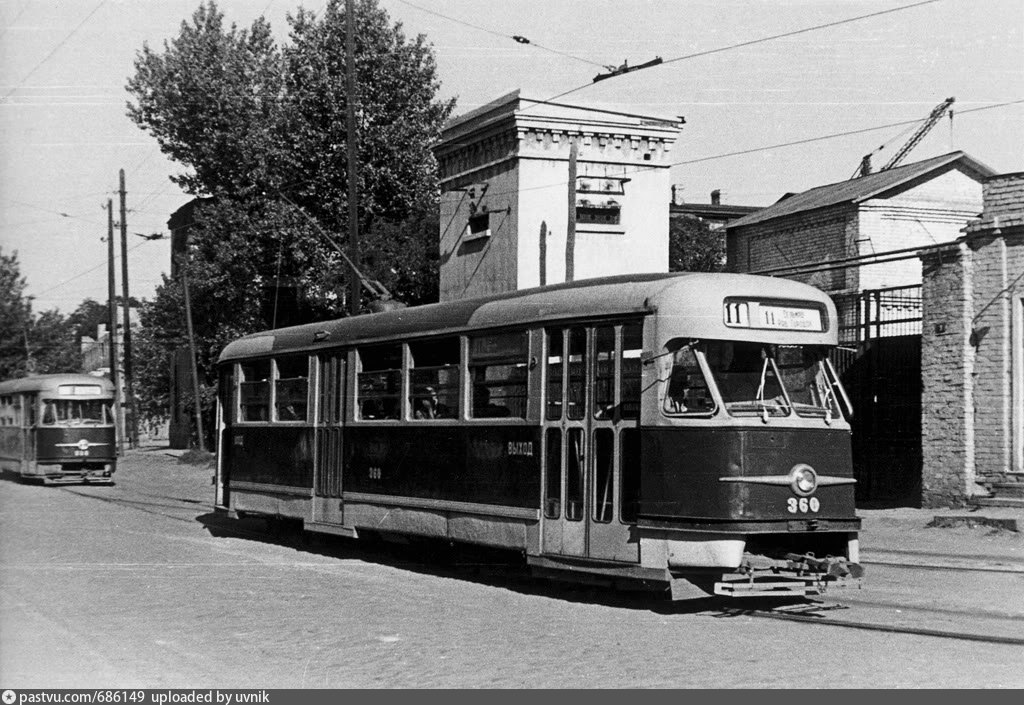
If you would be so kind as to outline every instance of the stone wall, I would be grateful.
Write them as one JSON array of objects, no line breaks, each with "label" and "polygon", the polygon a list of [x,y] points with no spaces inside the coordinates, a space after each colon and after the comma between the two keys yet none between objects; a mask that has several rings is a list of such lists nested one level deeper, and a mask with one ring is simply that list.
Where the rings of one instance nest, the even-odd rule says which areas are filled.
[{"label": "stone wall", "polygon": [[984,182],[985,206],[981,217],[964,228],[965,236],[952,247],[923,256],[923,325],[922,354],[923,398],[924,502],[926,506],[957,506],[997,484],[1024,479],[1024,294],[1024,173],[994,176]]},{"label": "stone wall", "polygon": [[924,507],[961,506],[971,493],[974,477],[974,428],[972,390],[974,352],[969,343],[973,305],[969,251],[961,244],[952,244],[949,248],[929,253],[922,258],[922,357],[921,364],[922,386],[922,503]]}]

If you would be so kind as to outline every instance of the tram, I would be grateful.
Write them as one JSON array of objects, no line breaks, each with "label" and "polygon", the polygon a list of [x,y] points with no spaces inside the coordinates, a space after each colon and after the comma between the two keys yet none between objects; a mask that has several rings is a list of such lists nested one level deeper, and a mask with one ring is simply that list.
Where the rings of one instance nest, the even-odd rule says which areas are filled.
[{"label": "tram", "polygon": [[670,588],[674,595],[805,595],[859,582],[859,520],[855,514],[848,399],[827,356],[837,344],[836,308],[824,292],[793,281],[748,275],[683,273],[610,277],[310,324],[249,335],[228,344],[220,356],[216,506],[222,513],[299,520],[304,530],[359,538],[364,534],[432,538],[520,551],[532,572],[549,577]]},{"label": "tram", "polygon": [[24,480],[35,479],[45,484],[81,482],[110,484],[116,468],[116,438],[113,408],[114,388],[108,379],[81,374],[46,374],[0,382],[0,469],[15,473]]}]

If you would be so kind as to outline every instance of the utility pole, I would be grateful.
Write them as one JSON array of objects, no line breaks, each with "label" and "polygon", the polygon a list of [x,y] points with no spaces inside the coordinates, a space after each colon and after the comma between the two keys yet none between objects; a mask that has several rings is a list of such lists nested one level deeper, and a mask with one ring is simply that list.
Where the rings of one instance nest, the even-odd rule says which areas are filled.
[{"label": "utility pole", "polygon": [[578,147],[576,141],[572,140],[570,147],[568,183],[568,205],[565,258],[565,282],[574,282],[575,237],[576,233],[576,188]]},{"label": "utility pole", "polygon": [[[347,111],[347,165],[348,187],[348,225],[351,260],[358,269],[361,260],[360,251],[358,215],[358,189],[357,156],[358,144],[355,115],[356,99],[355,60],[355,24],[353,0],[346,0],[346,89]],[[354,316],[360,314],[361,292],[360,278],[353,273],[350,286],[350,314]]]},{"label": "utility pole", "polygon": [[125,396],[128,407],[128,416],[131,422],[125,430],[128,435],[129,447],[134,448],[138,447],[138,431],[136,403],[133,388],[132,356],[128,273],[126,207],[125,173],[122,168],[119,172],[121,259],[122,277],[123,305],[123,346]]},{"label": "utility pole", "polygon": [[108,251],[108,333],[109,347],[110,377],[115,389],[114,411],[115,419],[115,434],[117,445],[117,455],[123,455],[123,419],[120,400],[121,396],[120,378],[118,372],[118,362],[116,333],[117,325],[115,273],[114,259],[115,255],[114,242],[114,228],[112,199],[108,199],[107,207],[108,213],[108,231],[107,235]]},{"label": "utility pole", "polygon": [[185,261],[181,263],[180,269],[184,293],[186,322],[189,346],[191,373],[193,385],[194,404],[198,438],[198,447],[200,451],[206,451],[202,417],[201,402],[197,366],[195,340],[192,320],[190,298],[187,274],[187,254]]}]

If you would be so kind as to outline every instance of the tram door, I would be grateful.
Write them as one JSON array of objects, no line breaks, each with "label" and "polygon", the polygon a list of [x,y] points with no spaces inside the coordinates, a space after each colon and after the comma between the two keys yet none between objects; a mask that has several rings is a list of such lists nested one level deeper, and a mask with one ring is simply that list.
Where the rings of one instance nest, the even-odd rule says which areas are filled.
[{"label": "tram door", "polygon": [[544,549],[546,553],[633,562],[639,561],[639,550],[632,527],[623,521],[623,473],[631,470],[639,417],[641,322],[628,322],[551,328],[545,331],[546,398],[544,413]]},{"label": "tram door", "polygon": [[322,355],[318,356],[316,392],[317,396],[315,432],[313,522],[343,525],[342,483],[343,455],[343,429],[346,369],[346,358],[344,353]]}]

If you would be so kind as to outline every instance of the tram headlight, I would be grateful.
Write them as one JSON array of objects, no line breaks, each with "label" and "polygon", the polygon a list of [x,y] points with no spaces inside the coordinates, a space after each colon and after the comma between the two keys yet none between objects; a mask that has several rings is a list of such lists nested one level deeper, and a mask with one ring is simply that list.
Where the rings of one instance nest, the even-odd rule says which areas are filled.
[{"label": "tram headlight", "polygon": [[798,464],[792,468],[789,474],[791,488],[798,496],[808,496],[814,493],[817,487],[818,478],[816,472],[811,466],[804,464]]}]

